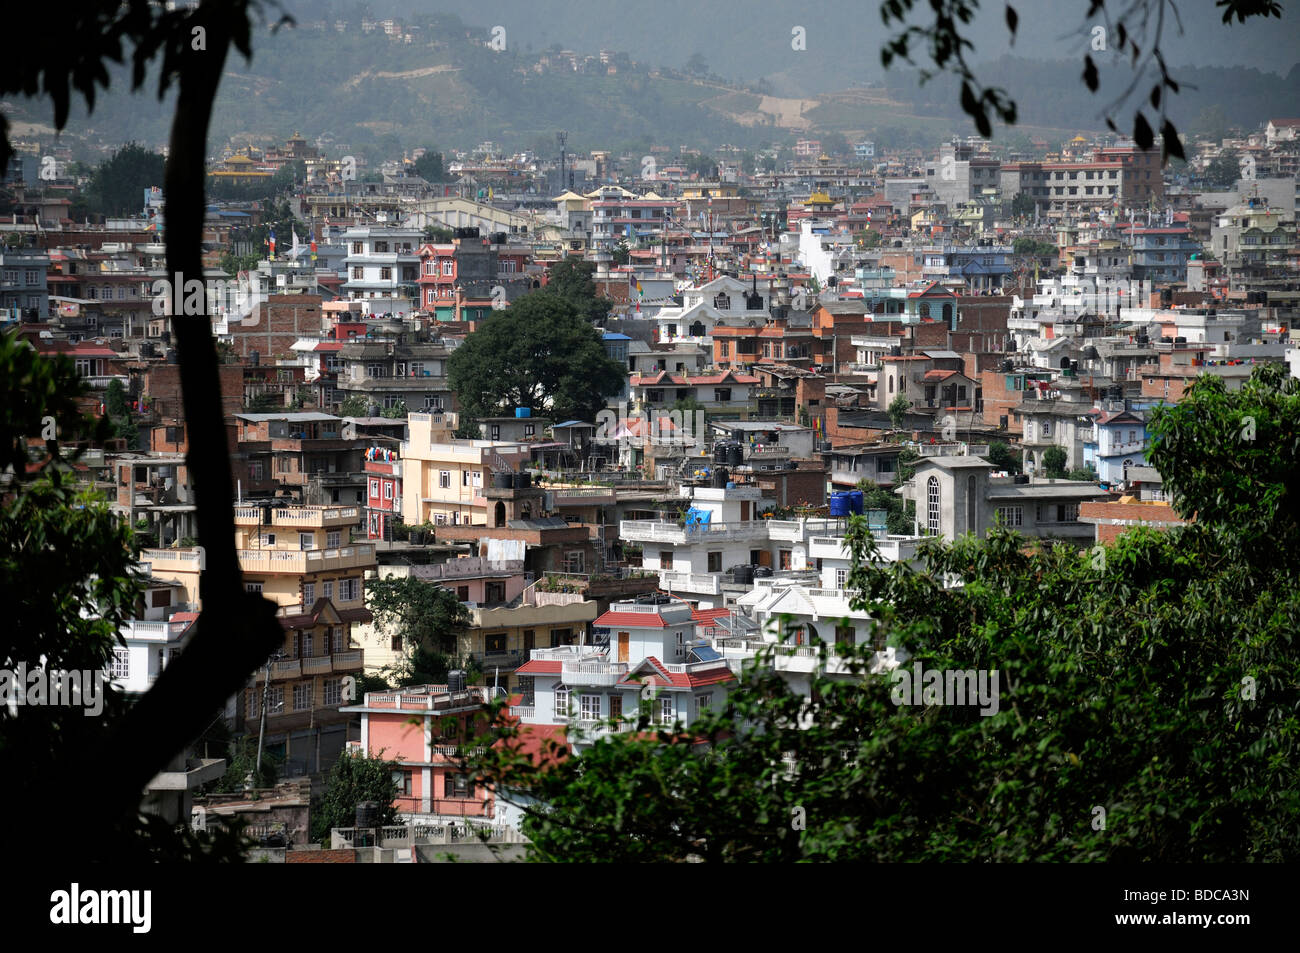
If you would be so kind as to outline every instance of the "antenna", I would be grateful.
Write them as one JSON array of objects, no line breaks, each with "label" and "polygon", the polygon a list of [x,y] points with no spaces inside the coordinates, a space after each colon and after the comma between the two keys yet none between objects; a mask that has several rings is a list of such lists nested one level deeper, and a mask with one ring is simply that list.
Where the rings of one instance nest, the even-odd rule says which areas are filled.
[{"label": "antenna", "polygon": [[560,147],[560,188],[562,192],[566,187],[566,179],[565,175],[566,155],[567,131],[561,131],[556,134],[557,141]]}]

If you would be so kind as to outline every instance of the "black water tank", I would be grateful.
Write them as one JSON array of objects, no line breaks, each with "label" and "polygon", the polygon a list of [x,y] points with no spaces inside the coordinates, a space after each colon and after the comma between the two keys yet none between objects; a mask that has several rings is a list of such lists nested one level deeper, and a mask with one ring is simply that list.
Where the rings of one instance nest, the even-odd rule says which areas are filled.
[{"label": "black water tank", "polygon": [[527,472],[514,473],[514,488],[519,489],[527,489],[531,487],[531,474]]},{"label": "black water tank", "polygon": [[738,443],[733,443],[728,446],[728,452],[726,464],[733,468],[743,465],[744,461],[744,450],[742,445]]},{"label": "black water tank", "polygon": [[755,578],[763,578],[770,577],[774,574],[772,568],[767,566],[758,566],[754,568]]},{"label": "black water tank", "polygon": [[503,472],[493,474],[492,485],[494,489],[511,489],[514,485],[514,474],[510,472]]},{"label": "black water tank", "polygon": [[741,565],[733,568],[732,572],[733,582],[740,585],[749,585],[753,583],[755,576],[755,567],[748,565]]},{"label": "black water tank", "polygon": [[379,826],[381,816],[378,803],[374,801],[361,801],[356,804],[355,811],[355,828],[375,828]]},{"label": "black water tank", "polygon": [[728,457],[728,450],[727,452],[728,443],[724,441],[720,441],[714,444],[713,452],[714,464],[722,466],[727,465]]},{"label": "black water tank", "polygon": [[726,466],[715,466],[712,475],[712,488],[725,488],[727,483],[730,479],[730,475]]}]

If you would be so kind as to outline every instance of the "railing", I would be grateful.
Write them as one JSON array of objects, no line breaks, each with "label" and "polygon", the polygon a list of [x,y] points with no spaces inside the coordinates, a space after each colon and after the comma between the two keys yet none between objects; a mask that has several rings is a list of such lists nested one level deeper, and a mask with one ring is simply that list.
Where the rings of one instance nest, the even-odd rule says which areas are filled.
[{"label": "railing", "polygon": [[511,706],[509,710],[510,716],[518,718],[524,721],[530,721],[535,718],[536,710],[535,706]]},{"label": "railing", "polygon": [[274,679],[297,677],[301,675],[301,667],[300,660],[296,659],[292,660],[284,660],[276,661],[271,664],[271,678]]},{"label": "railing", "polygon": [[337,520],[355,522],[361,513],[357,507],[299,507],[264,510],[259,507],[235,507],[235,521],[250,521],[263,525],[277,525],[323,527],[329,521]]},{"label": "railing", "polygon": [[330,673],[333,668],[331,660],[329,656],[302,658],[302,673],[306,675],[326,673]]},{"label": "railing", "polygon": [[298,573],[339,568],[352,568],[375,564],[375,544],[354,544],[340,549],[314,550],[243,549],[236,551],[242,569],[275,572],[291,572]]},{"label": "railing", "polygon": [[687,527],[664,521],[625,521],[620,522],[620,535],[623,539],[682,543],[694,540],[714,540],[749,539],[767,534],[766,524],[759,521],[733,523],[697,524]]},{"label": "railing", "polygon": [[612,686],[624,677],[628,670],[628,663],[591,661],[590,662],[565,663],[562,668],[562,677],[566,684],[576,686]]},{"label": "railing", "polygon": [[701,574],[673,571],[665,571],[660,574],[661,586],[671,592],[680,591],[695,593],[702,593],[715,595],[721,593],[721,575],[710,573]]}]

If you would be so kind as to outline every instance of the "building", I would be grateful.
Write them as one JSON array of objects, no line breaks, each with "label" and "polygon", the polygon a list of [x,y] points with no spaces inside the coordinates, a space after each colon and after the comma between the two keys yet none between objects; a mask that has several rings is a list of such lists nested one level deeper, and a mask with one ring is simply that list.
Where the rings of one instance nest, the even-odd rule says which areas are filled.
[{"label": "building", "polygon": [[484,493],[495,473],[512,474],[530,457],[528,444],[452,438],[455,422],[454,415],[435,413],[412,413],[408,415],[409,437],[400,447],[403,464],[403,493],[402,510],[405,522],[414,525],[429,523],[437,525],[488,525],[488,506]]},{"label": "building", "polygon": [[49,314],[49,292],[47,282],[47,273],[51,259],[47,251],[36,249],[11,249],[6,246],[0,253],[0,309],[6,321],[45,320]]},{"label": "building", "polygon": [[411,313],[419,302],[418,280],[420,276],[419,250],[423,234],[419,229],[376,226],[361,226],[348,229],[342,237],[349,250],[345,262],[347,277],[342,289],[349,298],[362,301],[364,314]]}]

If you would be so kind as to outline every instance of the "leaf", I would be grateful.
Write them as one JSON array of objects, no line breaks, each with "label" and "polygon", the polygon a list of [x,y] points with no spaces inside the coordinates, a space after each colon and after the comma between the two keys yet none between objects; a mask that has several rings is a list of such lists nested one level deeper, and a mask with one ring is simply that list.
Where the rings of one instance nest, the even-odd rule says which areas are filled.
[{"label": "leaf", "polygon": [[1133,136],[1134,140],[1141,150],[1148,150],[1152,147],[1154,140],[1154,134],[1149,124],[1143,114],[1140,111],[1136,116],[1134,121]]},{"label": "leaf", "polygon": [[1166,159],[1173,156],[1185,161],[1185,153],[1176,129],[1170,120],[1166,120],[1162,127],[1161,133],[1163,145],[1163,152]]},{"label": "leaf", "polygon": [[1019,19],[1018,14],[1014,8],[1008,5],[1005,10],[1005,16],[1007,25],[1009,30],[1013,35],[1016,33]]},{"label": "leaf", "polygon": [[1083,74],[1083,78],[1090,91],[1095,93],[1099,85],[1098,71],[1096,66],[1090,55],[1085,55],[1085,66]]}]

